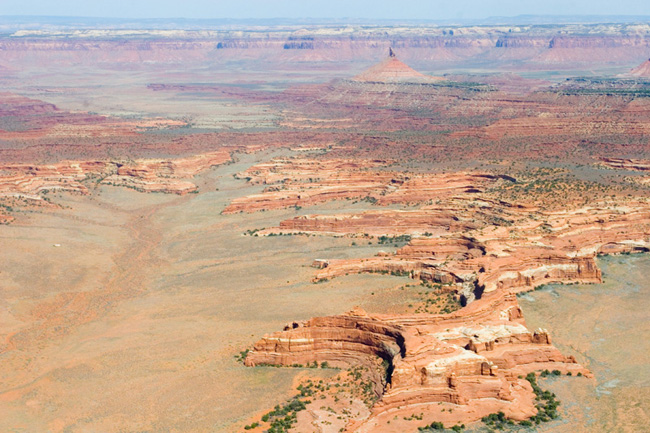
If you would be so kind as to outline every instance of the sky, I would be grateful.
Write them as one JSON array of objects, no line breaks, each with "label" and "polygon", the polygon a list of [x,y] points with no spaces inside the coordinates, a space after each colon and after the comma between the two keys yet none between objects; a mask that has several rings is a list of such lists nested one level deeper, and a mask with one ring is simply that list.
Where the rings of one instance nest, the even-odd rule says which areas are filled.
[{"label": "sky", "polygon": [[38,15],[128,18],[289,18],[356,18],[379,19],[479,19],[497,16],[514,16],[527,14],[540,15],[650,15],[650,0],[0,0],[0,15]]}]

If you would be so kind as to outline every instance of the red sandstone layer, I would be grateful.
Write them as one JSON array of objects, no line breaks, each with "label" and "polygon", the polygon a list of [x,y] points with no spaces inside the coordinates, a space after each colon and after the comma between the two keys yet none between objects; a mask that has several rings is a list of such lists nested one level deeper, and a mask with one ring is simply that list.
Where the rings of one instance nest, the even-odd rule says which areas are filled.
[{"label": "red sandstone layer", "polygon": [[609,168],[617,169],[621,169],[635,171],[650,171],[650,160],[632,159],[620,158],[604,157],[600,159],[602,165]]},{"label": "red sandstone layer", "polygon": [[[340,316],[315,318],[303,323],[293,323],[280,332],[265,336],[246,357],[246,365],[288,365],[324,362],[340,367],[369,364],[378,356],[390,364],[388,383],[377,391],[381,397],[369,418],[349,423],[345,431],[365,432],[386,430],[390,422],[397,423],[415,411],[427,413],[422,423],[442,419],[447,424],[477,420],[488,413],[503,411],[510,418],[521,420],[536,414],[535,396],[528,382],[522,378],[529,372],[545,368],[589,375],[572,357],[565,357],[552,345],[547,332],[542,330],[531,332],[526,328],[514,295],[505,295],[501,292],[487,295],[460,312],[444,315],[415,315],[393,316],[369,315],[360,309]],[[452,403],[457,410],[455,417],[446,417],[441,412],[441,403]],[[375,384],[381,384],[384,378],[374,377]]]},{"label": "red sandstone layer", "polygon": [[[392,255],[384,255],[373,258],[349,260],[332,260],[327,267],[318,272],[316,279],[327,279],[346,274],[364,272],[406,272],[417,278],[439,282],[466,283],[472,281],[488,292],[500,288],[518,291],[527,290],[544,283],[569,281],[596,282],[600,281],[600,273],[594,262],[595,255],[601,253],[632,252],[650,250],[650,208],[644,203],[610,208],[588,207],[569,212],[532,212],[518,224],[512,224],[505,221],[503,226],[488,227],[485,220],[478,229],[472,231],[430,238],[416,238]],[[497,216],[504,214],[497,208],[492,210]]]},{"label": "red sandstone layer", "polygon": [[[440,420],[447,426],[474,420],[501,410],[511,419],[522,420],[536,414],[534,392],[523,376],[530,372],[546,369],[589,376],[587,371],[553,347],[547,331],[528,331],[514,294],[551,282],[601,282],[601,273],[594,258],[599,254],[650,251],[650,206],[644,199],[620,198],[589,205],[566,203],[558,211],[530,205],[517,205],[494,198],[494,191],[457,189],[466,182],[468,174],[414,175],[377,198],[377,204],[418,202],[427,197],[430,203],[413,210],[383,210],[341,215],[307,215],[283,221],[279,227],[260,231],[261,235],[273,233],[303,233],[340,236],[367,237],[410,234],[413,239],[394,253],[381,253],[371,258],[317,261],[315,281],[360,272],[391,273],[449,286],[467,306],[451,314],[370,315],[360,311],[288,325],[285,330],[261,338],[246,359],[246,365],[288,365],[326,362],[336,366],[372,365],[376,357],[390,362],[388,377],[372,376],[375,391],[380,398],[369,415],[348,423],[345,432],[400,431],[402,420],[416,413],[425,413],[422,424]],[[311,162],[318,170],[312,170],[309,162],[282,160],[249,171],[251,182],[282,182],[283,187],[319,190],[330,177],[326,168],[342,161]],[[644,170],[642,162],[609,158],[608,163]],[[283,200],[252,200],[263,208],[274,208]],[[414,186],[406,191],[418,192],[418,201],[399,189],[415,179]],[[335,177],[354,178],[342,168],[338,170]],[[274,196],[275,191],[267,191],[262,197]],[[445,184],[455,193],[446,194]],[[496,182],[494,177],[483,181]]]},{"label": "red sandstone layer", "polygon": [[83,183],[91,182],[129,187],[147,192],[158,192],[183,194],[197,190],[196,185],[185,180],[210,167],[230,161],[230,148],[216,152],[175,160],[152,160],[127,162],[107,161],[66,161],[50,165],[9,164],[0,166],[0,197],[25,197],[38,200],[43,192],[59,190],[87,194],[89,187]]},{"label": "red sandstone layer", "polygon": [[254,166],[242,173],[237,177],[249,179],[250,183],[275,184],[266,188],[262,193],[236,199],[222,212],[226,213],[249,212],[277,209],[295,206],[306,206],[341,199],[365,199],[380,205],[422,203],[461,194],[474,194],[482,191],[486,184],[497,182],[501,177],[482,173],[412,174],[373,170],[386,165],[385,161],[371,160],[352,161],[348,160],[328,160],[318,161],[296,158],[292,159],[276,159],[268,163]]},{"label": "red sandstone layer", "polygon": [[319,215],[306,215],[283,221],[278,228],[263,230],[257,233],[263,235],[274,233],[303,233],[337,235],[385,236],[396,236],[404,234],[419,235],[426,233],[434,235],[440,235],[451,231],[456,232],[474,229],[476,225],[470,221],[461,221],[451,213],[444,210],[379,210],[355,214]]}]

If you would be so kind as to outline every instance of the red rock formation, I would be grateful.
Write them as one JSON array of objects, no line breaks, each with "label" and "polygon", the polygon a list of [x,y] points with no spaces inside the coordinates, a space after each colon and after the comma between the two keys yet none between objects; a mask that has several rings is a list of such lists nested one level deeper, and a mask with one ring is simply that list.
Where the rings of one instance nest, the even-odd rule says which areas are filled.
[{"label": "red rock formation", "polygon": [[646,78],[650,78],[650,60],[646,60],[645,62],[630,71],[629,74],[630,75],[638,77]]},{"label": "red rock formation", "polygon": [[[473,281],[480,291],[490,292],[499,289],[515,291],[529,290],[542,284],[567,281],[584,282],[600,282],[601,274],[594,261],[595,254],[645,251],[650,249],[650,210],[645,203],[638,203],[635,207],[627,205],[616,208],[601,208],[589,207],[575,211],[551,213],[533,212],[535,223],[525,219],[523,224],[488,228],[485,221],[475,230],[445,237],[415,239],[392,255],[383,254],[374,258],[346,260],[330,260],[328,266],[317,273],[316,279],[330,279],[337,276],[363,272],[385,272],[410,273],[413,277],[436,282],[461,284]],[[493,210],[496,214],[503,215],[501,211]]]},{"label": "red rock formation", "polygon": [[[535,398],[529,383],[521,378],[530,372],[545,369],[589,375],[572,357],[561,354],[551,343],[550,335],[542,329],[531,333],[526,327],[514,293],[552,282],[600,282],[601,274],[594,259],[597,254],[650,251],[650,208],[646,202],[629,200],[624,204],[549,211],[479,198],[454,198],[413,212],[412,219],[400,217],[400,211],[363,212],[353,224],[355,215],[305,217],[284,222],[286,230],[298,228],[317,233],[352,234],[369,231],[375,222],[389,228],[394,221],[428,227],[427,212],[449,231],[445,234],[413,239],[393,254],[382,253],[373,258],[345,260],[318,260],[317,280],[358,272],[388,272],[450,285],[468,302],[467,306],[451,314],[369,315],[361,311],[288,325],[283,331],[266,336],[255,344],[246,361],[247,365],[273,364],[286,365],[326,362],[339,366],[370,365],[376,356],[389,362],[388,377],[372,376],[377,391],[385,384],[369,418],[356,420],[346,427],[348,432],[400,431],[400,420],[420,412],[427,413],[422,422],[442,421],[447,426],[479,419],[487,414],[502,411],[511,419],[522,420],[535,414]],[[472,229],[463,228],[461,221],[469,215],[474,216]],[[453,405],[454,415],[441,412],[441,404]],[[455,215],[459,221],[447,218],[442,215]]]},{"label": "red rock formation", "polygon": [[[428,417],[439,415],[438,403],[454,403],[462,414],[464,423],[500,410],[515,419],[524,419],[535,414],[533,389],[521,377],[529,372],[545,368],[575,373],[590,374],[570,357],[566,357],[553,347],[547,333],[542,330],[532,333],[527,330],[515,297],[501,293],[489,294],[460,312],[444,315],[413,315],[393,316],[369,315],[358,309],[345,315],[310,319],[306,322],[289,324],[283,331],[268,335],[255,344],[245,361],[250,366],[267,364],[288,365],[324,362],[339,366],[372,364],[372,358],[379,357],[389,362],[387,377],[373,377],[381,399],[374,407],[370,418],[350,424],[346,431],[378,431],[390,421],[430,407],[432,413]],[[493,403],[484,405],[486,398]]]},{"label": "red rock formation", "polygon": [[9,164],[0,166],[0,197],[23,197],[39,200],[42,192],[58,190],[87,194],[89,189],[82,183],[92,178],[98,179],[99,183],[130,187],[146,192],[159,192],[183,194],[197,190],[196,185],[184,179],[188,178],[212,166],[222,164],[230,160],[230,149],[226,148],[216,152],[175,160],[159,160],[137,161],[127,164],[115,161],[66,161],[50,165]]},{"label": "red rock formation", "polygon": [[92,169],[96,172],[100,172],[106,169],[108,164],[102,163],[85,163],[69,162],[65,164],[40,166],[36,165],[8,165],[0,166],[0,196],[24,196],[38,199],[41,192],[49,190],[61,190],[86,194],[89,190],[79,182],[86,178],[86,173]]},{"label": "red rock formation", "polygon": [[354,81],[384,83],[429,83],[437,81],[444,80],[442,77],[434,77],[425,75],[416,71],[398,59],[392,49],[389,50],[389,57],[382,62],[372,67],[351,79]]},{"label": "red rock formation", "polygon": [[182,194],[193,192],[198,189],[196,185],[188,181],[180,180],[191,177],[210,167],[222,164],[230,160],[230,149],[224,149],[220,151],[176,160],[159,161],[161,160],[137,161],[133,164],[119,166],[116,173],[105,178],[102,183],[129,187],[146,192],[160,192]]},{"label": "red rock formation", "polygon": [[415,210],[411,211],[403,210],[379,210],[365,212],[360,214],[328,215],[305,215],[281,222],[278,228],[259,231],[260,236],[271,233],[304,233],[350,235],[393,236],[405,234],[421,234],[428,233],[438,235],[450,232],[459,232],[475,228],[475,224],[470,221],[461,221],[451,213],[444,210]]},{"label": "red rock formation", "polygon": [[268,163],[254,166],[237,177],[249,179],[250,183],[277,184],[266,188],[263,193],[247,196],[233,200],[223,213],[250,212],[283,208],[294,206],[306,206],[333,200],[363,198],[381,205],[419,203],[446,198],[454,195],[473,194],[480,192],[485,184],[498,181],[501,177],[482,173],[420,174],[408,174],[385,171],[370,170],[385,165],[386,161],[370,160],[353,161],[345,160],[331,160],[317,161],[302,159],[276,159]]},{"label": "red rock formation", "polygon": [[638,171],[650,171],[650,160],[629,159],[621,158],[604,157],[600,159],[602,165],[609,168],[629,170]]},{"label": "red rock formation", "polygon": [[50,114],[59,111],[55,105],[40,101],[5,92],[0,93],[0,116],[12,116],[19,117],[42,114],[46,113]]}]

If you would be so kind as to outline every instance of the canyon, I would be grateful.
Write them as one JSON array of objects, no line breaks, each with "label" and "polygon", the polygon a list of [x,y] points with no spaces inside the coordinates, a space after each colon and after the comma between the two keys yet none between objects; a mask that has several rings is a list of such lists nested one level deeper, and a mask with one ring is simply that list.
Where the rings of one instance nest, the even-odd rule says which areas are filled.
[{"label": "canyon", "polygon": [[518,297],[547,284],[600,284],[606,279],[597,258],[650,251],[649,151],[650,83],[645,80],[650,44],[650,27],[644,24],[433,26],[306,25],[213,30],[15,30],[0,37],[0,236],[4,245],[0,254],[0,383],[0,429],[31,431],[264,431],[281,418],[283,404],[298,407],[287,430],[297,432],[404,432],[434,424],[481,429],[490,416],[562,432],[558,419],[570,416],[570,405],[559,408],[535,380],[549,374],[594,388],[600,379],[594,360],[574,356],[555,342],[555,329],[529,328]]},{"label": "canyon", "polygon": [[[409,243],[392,253],[381,252],[372,258],[316,260],[315,282],[358,273],[388,274],[411,277],[425,285],[436,284],[454,296],[463,308],[454,313],[376,316],[360,311],[296,323],[258,341],[246,357],[246,365],[306,365],[325,362],[332,366],[372,365],[373,356],[389,363],[387,379],[376,374],[371,378],[380,399],[366,419],[347,424],[349,431],[403,431],[410,422],[398,422],[423,409],[425,422],[443,422],[448,426],[481,419],[490,413],[502,412],[512,419],[523,420],[536,414],[534,393],[523,377],[533,371],[550,370],[590,377],[589,372],[553,347],[546,331],[528,331],[514,295],[548,283],[601,283],[602,277],[595,260],[598,255],[644,252],[650,251],[650,208],[645,198],[638,201],[605,202],[554,210],[502,201],[472,185],[456,189],[448,174],[436,178],[446,189],[425,188],[422,181],[416,182],[417,197],[398,193],[405,183],[377,197],[368,195],[377,206],[398,203],[422,203],[418,210],[387,210],[339,215],[307,215],[283,221],[279,227],[257,231],[255,235],[349,236],[358,241],[397,237],[408,234]],[[320,188],[319,180],[329,175],[322,162],[315,171],[303,161],[289,165],[254,167],[245,173],[250,181],[270,184],[287,179],[286,173],[292,172],[290,189],[296,182],[306,190],[295,200],[284,197],[292,205],[312,205],[311,190]],[[252,198],[258,204],[247,207],[248,212],[277,207],[274,190]],[[605,159],[607,167],[645,169],[643,161]],[[356,171],[357,167],[342,168],[337,160],[337,178],[348,179],[347,171]],[[441,402],[455,404],[454,416],[445,414]],[[350,187],[347,199],[360,197],[358,192]],[[518,182],[508,178],[505,185]]]}]

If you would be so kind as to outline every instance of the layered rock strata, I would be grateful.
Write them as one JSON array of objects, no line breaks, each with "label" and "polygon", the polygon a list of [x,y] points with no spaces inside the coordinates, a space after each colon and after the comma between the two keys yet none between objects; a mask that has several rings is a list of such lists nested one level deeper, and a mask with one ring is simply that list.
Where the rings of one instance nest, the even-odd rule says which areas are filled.
[{"label": "layered rock strata", "polygon": [[[247,356],[246,365],[303,365],[326,362],[334,366],[377,365],[376,359],[384,360],[387,366],[384,376],[375,372],[371,376],[378,399],[369,416],[355,419],[345,427],[348,432],[405,431],[414,413],[422,413],[422,425],[441,420],[446,426],[477,420],[486,415],[500,411],[513,420],[522,420],[537,414],[535,394],[525,376],[530,372],[547,370],[591,376],[572,356],[565,356],[554,347],[546,330],[528,330],[514,294],[551,282],[601,282],[601,272],[595,261],[597,255],[650,251],[650,205],[642,198],[569,206],[554,210],[495,199],[479,188],[477,193],[451,187],[452,195],[439,188],[429,196],[422,185],[435,180],[437,175],[422,175],[413,190],[430,199],[430,203],[411,210],[390,209],[338,215],[306,215],[283,221],[279,227],[263,230],[257,234],[295,233],[372,238],[410,234],[411,240],[393,253],[381,252],[374,257],[355,259],[321,259],[314,263],[316,281],[354,273],[390,273],[444,286],[455,293],[464,307],[450,314],[421,313],[396,315],[368,314],[358,309],[344,315],[312,319],[287,325],[283,331],[264,336]],[[279,178],[290,184],[292,177],[283,178],[284,163],[250,173],[252,182],[276,182]],[[383,203],[407,203],[415,200],[390,197],[411,197],[398,189],[380,196]],[[613,166],[645,170],[643,161],[611,159],[603,161]],[[441,175],[451,180],[467,174]],[[298,176],[314,176],[308,169]],[[321,189],[321,178],[311,182]],[[275,207],[277,202],[269,201],[264,206]],[[302,177],[298,184],[306,185]]]},{"label": "layered rock strata", "polygon": [[285,208],[295,206],[302,207],[334,200],[349,199],[364,199],[379,205],[423,203],[455,195],[474,194],[483,191],[486,185],[500,181],[503,177],[483,173],[411,174],[374,169],[387,166],[387,161],[373,160],[365,160],[357,161],[336,159],[317,161],[306,159],[294,158],[292,159],[276,159],[268,163],[257,165],[238,175],[238,177],[248,179],[251,183],[270,185],[261,193],[235,199],[224,209],[223,213],[251,212]]},{"label": "layered rock strata", "polygon": [[[597,254],[646,251],[650,249],[650,208],[642,202],[635,206],[605,207],[600,208],[591,206],[568,212],[532,212],[517,225],[504,220],[504,225],[487,228],[483,222],[480,230],[434,237],[415,238],[392,254],[382,254],[373,258],[346,260],[330,260],[328,266],[317,273],[316,280],[333,278],[342,275],[364,272],[387,272],[408,273],[415,278],[433,282],[462,284],[471,282],[476,290],[488,292],[503,289],[518,291],[530,290],[536,286],[552,282],[599,282],[601,277],[595,258]],[[492,209],[496,216],[503,217],[503,213]],[[463,227],[459,224],[452,227]]]},{"label": "layered rock strata", "polygon": [[622,158],[606,157],[600,158],[600,164],[606,167],[614,169],[619,169],[635,171],[650,171],[650,160],[634,159]]},{"label": "layered rock strata", "polygon": [[462,221],[452,213],[445,210],[423,210],[383,210],[369,211],[358,214],[312,215],[306,215],[282,221],[278,227],[259,231],[259,235],[305,233],[331,235],[386,236],[433,234],[439,235],[451,232],[457,232],[469,230],[476,228],[476,224],[468,220]]},{"label": "layered rock strata", "polygon": [[256,26],[252,29],[239,26],[230,30],[220,31],[157,30],[141,31],[94,29],[48,32],[23,29],[0,38],[0,64],[10,66],[18,62],[65,64],[92,64],[108,68],[114,65],[203,63],[216,58],[221,61],[248,59],[275,63],[291,61],[330,62],[368,61],[381,56],[391,45],[399,50],[400,55],[410,61],[433,63],[466,63],[474,59],[495,62],[515,62],[538,67],[549,64],[573,66],[577,63],[622,64],[637,63],[648,54],[647,25],[635,24],[605,24],[558,26],[429,26],[378,26],[346,25],[344,32],[337,26],[308,25],[271,27]]},{"label": "layered rock strata", "polygon": [[487,295],[460,312],[444,315],[404,315],[400,316],[370,315],[359,309],[339,316],[316,318],[287,325],[283,331],[268,335],[257,342],[245,361],[248,366],[271,364],[276,365],[309,364],[315,362],[325,362],[341,367],[372,364],[374,358],[379,357],[387,362],[386,377],[374,377],[375,389],[381,397],[368,419],[352,421],[345,431],[381,431],[391,422],[395,423],[417,410],[427,413],[425,421],[441,419],[441,403],[455,404],[464,422],[475,420],[489,413],[503,411],[510,418],[522,420],[535,414],[535,395],[527,381],[521,378],[529,372],[545,368],[567,373],[589,375],[573,358],[564,356],[552,345],[548,333],[543,330],[531,332],[527,329],[514,296],[500,292]]},{"label": "layered rock strata", "polygon": [[230,148],[212,153],[174,160],[144,160],[129,162],[107,161],[65,161],[52,165],[7,164],[0,166],[0,197],[24,197],[38,200],[45,191],[65,191],[83,194],[88,194],[88,185],[94,183],[124,186],[147,192],[159,192],[181,194],[195,191],[198,187],[186,179],[210,167],[230,161]]}]

